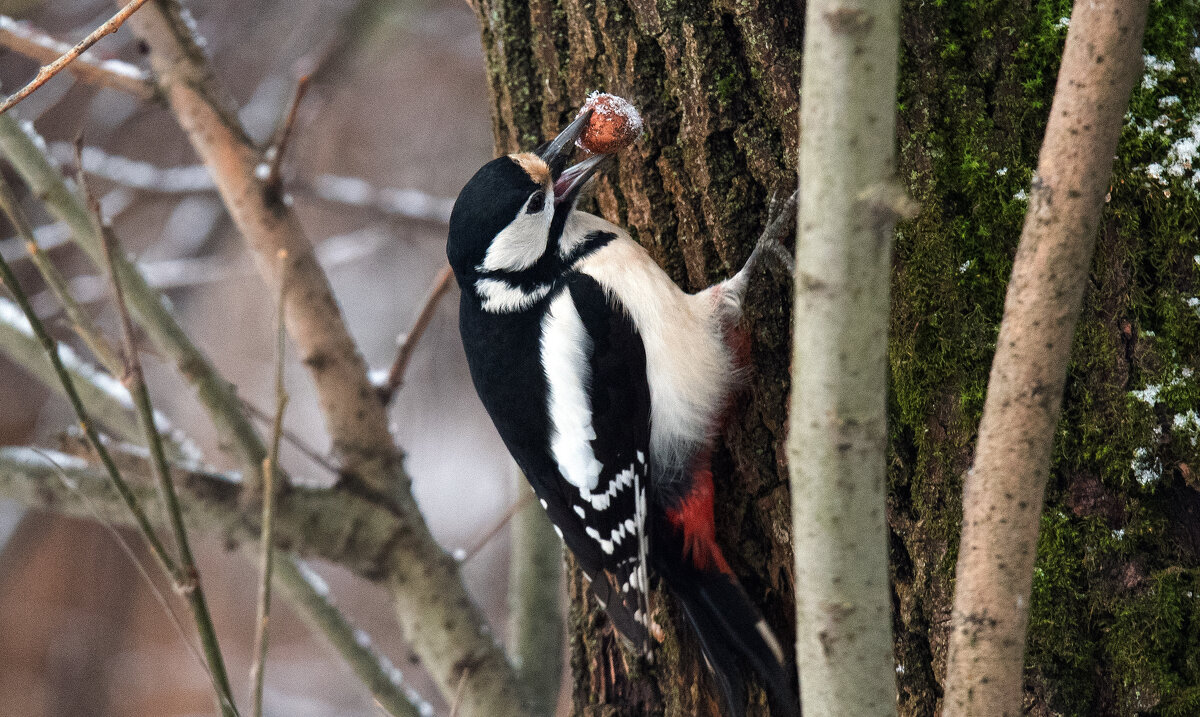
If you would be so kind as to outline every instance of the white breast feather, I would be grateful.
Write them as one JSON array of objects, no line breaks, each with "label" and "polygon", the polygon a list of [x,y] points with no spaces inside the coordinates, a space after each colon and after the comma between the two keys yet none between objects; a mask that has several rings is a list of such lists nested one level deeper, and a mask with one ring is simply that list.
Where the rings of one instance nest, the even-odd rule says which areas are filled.
[{"label": "white breast feather", "polygon": [[551,452],[564,478],[586,495],[596,488],[602,466],[595,456],[590,443],[596,436],[592,423],[592,411],[587,391],[591,378],[589,358],[591,342],[569,292],[565,291],[552,301],[542,324],[541,354],[548,385],[548,406],[551,423]]},{"label": "white breast feather", "polygon": [[651,395],[651,453],[656,464],[677,466],[690,459],[696,444],[709,438],[733,381],[732,357],[724,341],[712,297],[706,294],[689,295],[678,288],[645,251],[621,229],[597,217],[583,214],[576,225],[615,233],[618,237],[580,261],[577,268],[595,279],[628,310],[645,346],[648,378]]}]

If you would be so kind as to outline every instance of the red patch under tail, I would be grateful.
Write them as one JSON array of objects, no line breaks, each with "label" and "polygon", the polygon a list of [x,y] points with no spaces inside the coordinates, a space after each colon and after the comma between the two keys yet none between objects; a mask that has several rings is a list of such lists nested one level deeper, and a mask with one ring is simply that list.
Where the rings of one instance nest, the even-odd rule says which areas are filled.
[{"label": "red patch under tail", "polygon": [[667,510],[666,515],[671,524],[682,533],[684,557],[689,558],[695,567],[703,571],[713,569],[734,576],[715,539],[713,479],[709,457],[705,454],[697,460],[692,472],[692,486],[676,507]]}]

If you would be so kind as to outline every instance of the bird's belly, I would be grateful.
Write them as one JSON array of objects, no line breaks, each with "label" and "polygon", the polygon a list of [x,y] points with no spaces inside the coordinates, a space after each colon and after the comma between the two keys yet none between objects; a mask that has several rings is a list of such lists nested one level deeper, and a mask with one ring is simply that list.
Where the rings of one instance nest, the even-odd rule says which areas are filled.
[{"label": "bird's belly", "polygon": [[659,469],[686,470],[697,453],[708,446],[714,434],[734,380],[734,363],[711,299],[708,295],[690,295],[680,290],[643,249],[623,233],[580,263],[580,270],[596,279],[629,313],[644,344],[651,397],[651,455]]}]

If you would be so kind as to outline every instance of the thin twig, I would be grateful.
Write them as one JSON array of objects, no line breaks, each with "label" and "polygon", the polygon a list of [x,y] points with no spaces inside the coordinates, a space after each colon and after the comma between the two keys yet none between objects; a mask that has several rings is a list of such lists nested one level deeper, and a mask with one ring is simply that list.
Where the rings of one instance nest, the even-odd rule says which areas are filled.
[{"label": "thin twig", "polygon": [[462,553],[459,563],[466,563],[479,553],[491,540],[495,538],[514,516],[533,501],[534,496],[533,492],[528,492],[508,509],[494,525],[473,546]]},{"label": "thin twig", "polygon": [[[309,445],[304,438],[287,428],[282,428],[282,437],[294,448],[318,465],[328,471],[336,474],[340,470],[338,466]],[[243,406],[250,415],[259,420],[271,424],[274,419],[273,415],[260,408],[246,399],[243,399]]]},{"label": "thin twig", "polygon": [[264,183],[269,190],[278,191],[281,185],[281,167],[298,113],[298,109],[306,94],[309,86],[310,76],[305,74],[298,81],[294,96],[285,120],[277,133],[278,138],[268,151],[269,163]]},{"label": "thin twig", "polygon": [[[68,70],[81,80],[93,85],[119,90],[142,100],[153,100],[157,95],[157,91],[148,74],[134,65],[118,60],[101,60],[85,51],[68,65]],[[23,23],[6,16],[0,15],[0,45],[43,64],[49,63],[71,50],[71,45],[57,40]]]},{"label": "thin twig", "polygon": [[435,280],[432,288],[408,333],[401,336],[398,342],[398,351],[384,385],[377,388],[381,400],[387,404],[403,384],[405,373],[417,344],[427,329],[435,314],[438,303],[451,286],[452,272],[450,266],[445,266]]},{"label": "thin twig", "polygon": [[[284,295],[286,291],[286,281],[281,281],[277,311],[275,382],[276,407],[268,455],[263,464],[262,519],[259,557],[261,574],[257,602],[253,659],[250,670],[252,709],[252,717],[262,717],[263,692],[268,641],[268,627],[270,612],[273,558],[275,483],[280,476],[278,471],[279,451],[282,433],[284,412],[289,399],[284,382],[285,325],[284,318]],[[280,252],[280,265],[286,264],[286,252]],[[286,277],[286,271],[281,270],[281,277]]]},{"label": "thin twig", "polygon": [[[155,348],[172,361],[181,375],[193,386],[224,443],[230,446],[249,484],[260,479],[261,463],[267,451],[249,418],[243,413],[233,385],[217,372],[207,357],[180,326],[159,292],[150,287],[136,265],[118,252],[118,274],[130,308]],[[27,128],[23,128],[12,116],[0,116],[0,150],[29,187],[31,193],[41,198],[52,215],[69,227],[75,242],[98,267],[106,267],[102,238],[95,227],[90,213],[77,194],[67,187],[61,175],[40,147],[42,139]]]},{"label": "thin twig", "polygon": [[105,517],[87,494],[80,490],[75,481],[68,476],[60,463],[46,451],[34,447],[34,452],[52,466],[62,484],[77,497],[93,517],[110,535],[133,565],[189,652],[204,671],[212,675],[203,657],[188,635],[181,621],[157,583],[152,579],[146,567],[128,542],[112,522]]},{"label": "thin twig", "polygon": [[465,685],[469,676],[471,671],[469,666],[463,669],[450,708],[449,717],[457,717]]},{"label": "thin twig", "polygon": [[119,375],[122,365],[115,350],[97,329],[89,316],[71,294],[66,280],[40,248],[28,221],[7,181],[0,175],[0,208],[25,242],[28,255],[65,312],[75,332],[86,345],[104,368],[114,375]]},{"label": "thin twig", "polygon": [[154,413],[135,341],[133,325],[117,273],[116,253],[117,241],[109,225],[104,222],[98,202],[88,189],[81,171],[77,178],[89,204],[98,231],[102,237],[102,244],[108,265],[121,327],[126,366],[123,381],[132,394],[152,460],[151,464],[175,539],[180,561],[178,569],[171,574],[176,588],[189,602],[210,670],[218,703],[223,714],[229,717],[236,717],[237,713],[219,645],[183,520],[183,511],[173,484],[162,441],[155,424]]},{"label": "thin twig", "polygon": [[1,115],[31,94],[64,69],[74,60],[103,37],[116,32],[127,19],[148,0],[132,0],[114,15],[72,48],[52,62],[41,67],[33,80],[0,104]]},{"label": "thin twig", "polygon": [[0,255],[0,281],[12,294],[32,330],[45,351],[76,415],[80,426],[89,443],[100,459],[106,471],[158,561],[169,575],[174,575],[178,568],[157,535],[132,489],[122,477],[93,424],[72,379],[61,359],[57,342],[51,337],[34,311],[25,292],[21,287],[7,262]]}]

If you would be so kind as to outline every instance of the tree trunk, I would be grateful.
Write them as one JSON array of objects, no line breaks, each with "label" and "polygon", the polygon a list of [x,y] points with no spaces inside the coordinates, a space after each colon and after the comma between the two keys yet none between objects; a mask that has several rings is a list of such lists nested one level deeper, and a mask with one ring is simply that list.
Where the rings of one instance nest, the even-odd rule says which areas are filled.
[{"label": "tree trunk", "polygon": [[[1190,0],[1165,0],[1152,6],[1144,47],[1156,60],[1132,101],[1074,347],[1043,517],[1026,664],[1026,707],[1036,714],[1195,714],[1200,708],[1200,452],[1195,445],[1200,401],[1200,300],[1200,205],[1186,139],[1200,131],[1200,65],[1193,54],[1200,11]],[[908,1],[903,7],[898,121],[899,175],[922,207],[919,217],[898,227],[893,276],[889,398],[889,515],[900,714],[933,716],[940,710],[952,582],[961,516],[961,477],[969,466],[1005,291],[1057,72],[1071,3],[1060,0],[935,3]],[[592,89],[621,93],[641,108],[647,132],[596,184],[598,212],[626,227],[683,287],[693,291],[729,275],[748,254],[766,218],[766,199],[794,187],[803,6],[785,1],[478,0],[499,152],[531,147],[558,130]],[[718,535],[733,567],[786,646],[793,644],[791,536],[783,449],[788,387],[790,288],[777,273],[764,273],[748,299],[752,369],[730,415],[716,474]],[[603,616],[582,605],[582,582],[571,574],[574,698],[578,714],[716,715],[719,703],[696,644],[669,596],[658,595],[668,634],[654,666],[641,665],[620,651]],[[767,714],[757,691],[749,714]]]}]

